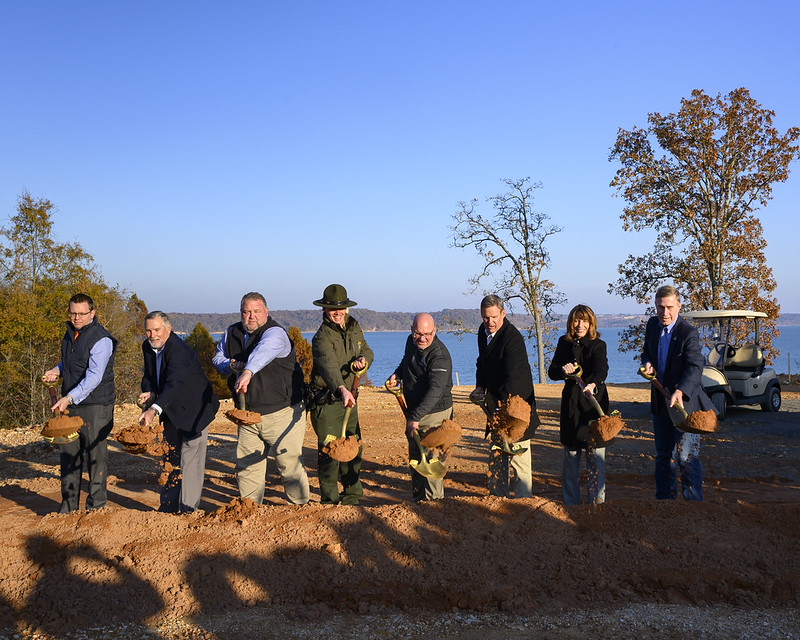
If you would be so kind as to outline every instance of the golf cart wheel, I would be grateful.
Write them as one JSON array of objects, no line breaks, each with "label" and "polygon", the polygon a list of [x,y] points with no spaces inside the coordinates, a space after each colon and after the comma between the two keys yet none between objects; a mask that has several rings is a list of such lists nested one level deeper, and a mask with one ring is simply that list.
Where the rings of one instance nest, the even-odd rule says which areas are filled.
[{"label": "golf cart wheel", "polygon": [[779,388],[774,386],[768,390],[767,401],[761,404],[762,410],[770,412],[778,412],[781,406],[781,396]]},{"label": "golf cart wheel", "polygon": [[724,392],[719,391],[711,394],[711,400],[716,410],[718,415],[718,419],[723,420],[725,419],[727,412],[727,402],[726,397]]}]

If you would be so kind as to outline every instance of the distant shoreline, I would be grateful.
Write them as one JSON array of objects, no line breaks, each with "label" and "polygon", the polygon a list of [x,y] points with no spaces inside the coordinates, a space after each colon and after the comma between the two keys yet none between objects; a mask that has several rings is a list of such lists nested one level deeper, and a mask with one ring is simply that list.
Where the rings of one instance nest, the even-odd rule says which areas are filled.
[{"label": "distant shoreline", "polygon": [[[365,332],[407,332],[415,314],[410,312],[381,312],[356,307],[351,311]],[[211,333],[223,333],[226,328],[240,319],[238,313],[193,313],[169,312],[173,329],[179,333],[190,333],[199,322]],[[440,331],[454,331],[459,330],[474,333],[481,321],[479,311],[475,309],[443,309],[432,314]],[[269,315],[287,329],[293,325],[303,332],[314,332],[320,327],[321,309],[293,310],[271,310]],[[649,316],[636,314],[597,314],[598,326],[605,329],[624,328],[645,320]],[[786,313],[778,317],[777,326],[800,326],[800,313]],[[525,329],[533,324],[529,315],[508,313],[509,318],[518,328]],[[561,314],[553,321],[558,328],[564,327],[567,318],[566,314]]]}]

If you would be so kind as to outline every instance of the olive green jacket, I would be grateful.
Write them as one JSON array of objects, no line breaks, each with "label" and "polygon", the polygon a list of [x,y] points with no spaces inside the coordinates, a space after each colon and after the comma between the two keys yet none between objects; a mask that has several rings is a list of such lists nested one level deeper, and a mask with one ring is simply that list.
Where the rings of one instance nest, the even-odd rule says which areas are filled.
[{"label": "olive green jacket", "polygon": [[350,369],[350,364],[362,355],[370,366],[375,358],[373,352],[365,340],[363,331],[356,320],[348,315],[343,328],[325,318],[312,340],[313,365],[311,378],[312,386],[319,390],[326,389],[332,394],[336,394],[340,386],[350,389],[354,375]]}]

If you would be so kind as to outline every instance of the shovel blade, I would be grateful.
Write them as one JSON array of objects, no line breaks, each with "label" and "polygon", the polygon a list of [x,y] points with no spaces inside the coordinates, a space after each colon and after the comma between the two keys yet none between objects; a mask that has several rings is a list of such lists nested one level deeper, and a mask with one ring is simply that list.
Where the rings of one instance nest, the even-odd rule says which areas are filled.
[{"label": "shovel blade", "polygon": [[433,460],[423,461],[411,460],[409,464],[412,469],[421,475],[433,479],[439,479],[445,476],[446,470],[442,462],[437,459],[431,459]]}]

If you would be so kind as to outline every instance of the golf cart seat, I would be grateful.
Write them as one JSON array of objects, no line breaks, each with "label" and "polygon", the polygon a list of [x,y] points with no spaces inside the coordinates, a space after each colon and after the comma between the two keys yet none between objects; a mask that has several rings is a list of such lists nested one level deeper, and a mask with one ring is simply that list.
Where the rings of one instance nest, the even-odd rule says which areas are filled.
[{"label": "golf cart seat", "polygon": [[725,370],[729,379],[746,379],[759,374],[764,365],[764,359],[762,351],[758,345],[751,343],[747,343],[733,349],[733,355],[729,358],[730,352],[726,354],[725,363]]}]

